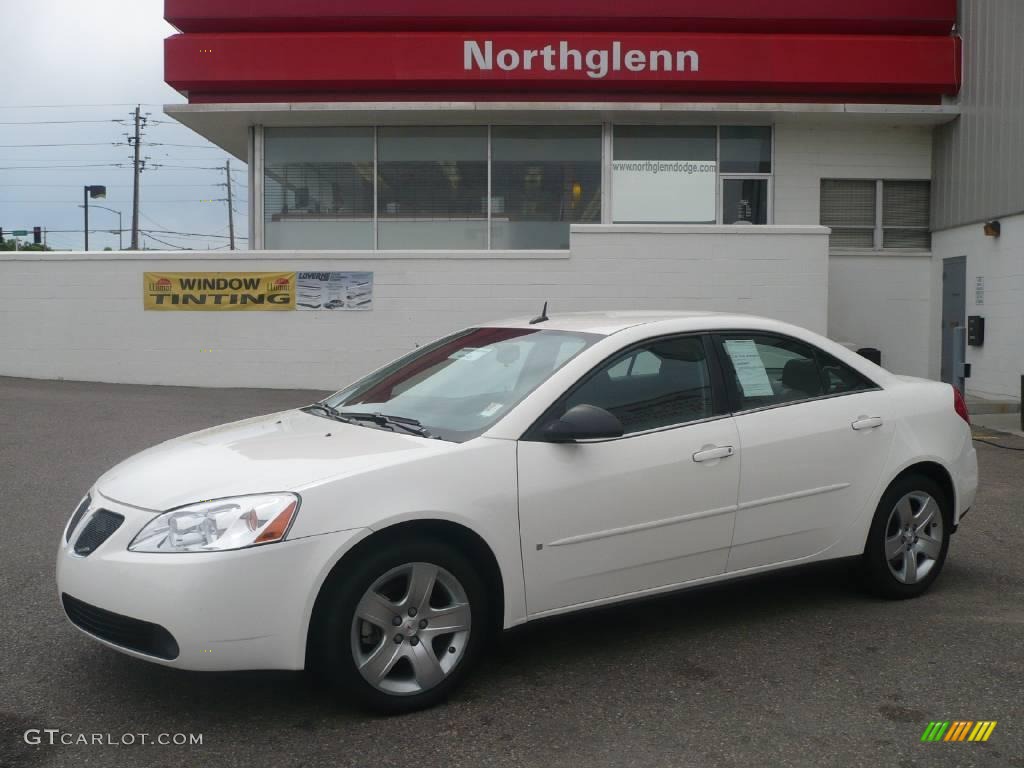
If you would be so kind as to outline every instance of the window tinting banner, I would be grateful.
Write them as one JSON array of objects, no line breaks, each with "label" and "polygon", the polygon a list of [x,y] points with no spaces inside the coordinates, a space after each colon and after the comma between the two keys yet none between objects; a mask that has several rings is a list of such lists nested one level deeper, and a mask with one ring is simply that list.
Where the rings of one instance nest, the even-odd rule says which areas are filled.
[{"label": "window tinting banner", "polygon": [[143,282],[145,311],[293,311],[296,305],[296,276],[294,272],[279,273],[253,272],[157,273],[145,272]]},{"label": "window tinting banner", "polygon": [[368,311],[373,309],[374,285],[374,272],[298,272],[297,277],[296,300],[296,308],[301,311],[323,310],[338,311]]}]

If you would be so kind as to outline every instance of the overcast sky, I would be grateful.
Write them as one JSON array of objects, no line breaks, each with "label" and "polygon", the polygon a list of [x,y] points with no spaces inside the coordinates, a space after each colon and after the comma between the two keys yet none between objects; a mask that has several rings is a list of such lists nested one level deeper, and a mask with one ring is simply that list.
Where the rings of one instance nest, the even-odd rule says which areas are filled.
[{"label": "overcast sky", "polygon": [[[202,202],[225,197],[224,172],[198,169],[223,165],[228,155],[163,114],[163,104],[184,102],[183,98],[163,82],[162,40],[175,31],[162,20],[163,0],[32,0],[28,3],[0,0],[0,205],[0,226],[6,231],[46,227],[50,247],[79,250],[83,247],[81,206],[84,185],[107,185],[108,199],[94,202],[122,212],[125,230],[131,229],[131,148],[114,144],[124,142],[134,104],[141,103],[152,119],[143,142],[192,145],[187,147],[149,146],[143,151],[152,165],[167,165],[143,173],[140,229],[217,235],[227,233],[227,210],[224,202]],[[164,247],[155,237],[176,246],[202,249],[226,245],[224,238],[155,234],[144,238],[150,247]],[[236,233],[247,236],[247,194],[245,166],[235,160]],[[118,228],[116,214],[93,209],[89,228]],[[118,248],[117,234],[91,234],[91,249]],[[98,121],[67,124],[37,124],[48,121]],[[70,168],[90,164],[106,167]]]}]

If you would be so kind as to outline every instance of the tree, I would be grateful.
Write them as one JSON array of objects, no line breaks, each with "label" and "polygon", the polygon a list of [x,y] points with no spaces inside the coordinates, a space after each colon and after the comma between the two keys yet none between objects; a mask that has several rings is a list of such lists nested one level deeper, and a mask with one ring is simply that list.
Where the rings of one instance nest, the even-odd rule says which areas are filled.
[{"label": "tree", "polygon": [[0,241],[0,251],[31,251],[35,252],[48,251],[54,250],[46,245],[36,245],[22,242],[17,244],[17,249],[15,239],[4,239]]}]

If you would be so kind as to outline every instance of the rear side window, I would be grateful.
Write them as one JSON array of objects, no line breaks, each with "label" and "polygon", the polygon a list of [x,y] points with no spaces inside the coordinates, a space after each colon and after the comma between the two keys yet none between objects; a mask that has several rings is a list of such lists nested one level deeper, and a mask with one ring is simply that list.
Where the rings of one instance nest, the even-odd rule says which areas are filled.
[{"label": "rear side window", "polygon": [[711,380],[703,340],[699,337],[681,337],[653,341],[613,359],[588,376],[559,406],[557,416],[580,404],[596,405],[618,416],[628,434],[684,424],[714,416]]},{"label": "rear side window", "polygon": [[729,334],[721,337],[726,373],[738,404],[736,410],[742,411],[873,389],[876,385],[848,366],[808,344],[790,338],[759,334]]},{"label": "rear side window", "polygon": [[824,353],[819,351],[818,358],[821,364],[825,381],[826,395],[838,395],[876,389],[878,385],[847,365]]}]

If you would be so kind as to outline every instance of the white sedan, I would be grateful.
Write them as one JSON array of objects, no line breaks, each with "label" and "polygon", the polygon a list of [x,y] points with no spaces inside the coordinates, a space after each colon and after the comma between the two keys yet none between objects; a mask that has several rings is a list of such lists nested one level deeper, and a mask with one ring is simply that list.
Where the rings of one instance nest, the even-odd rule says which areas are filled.
[{"label": "white sedan", "polygon": [[74,513],[62,538],[56,576],[65,613],[76,627],[113,648],[143,659],[190,670],[313,669],[346,695],[377,711],[401,712],[443,700],[466,676],[490,631],[545,617],[816,561],[855,557],[865,584],[879,596],[898,599],[919,596],[936,580],[953,534],[976,498],[977,466],[965,403],[951,386],[892,374],[819,335],[780,322],[741,315],[705,313],[603,313],[554,316],[469,328],[416,351],[315,405],[194,433],[135,455],[100,478]]}]

